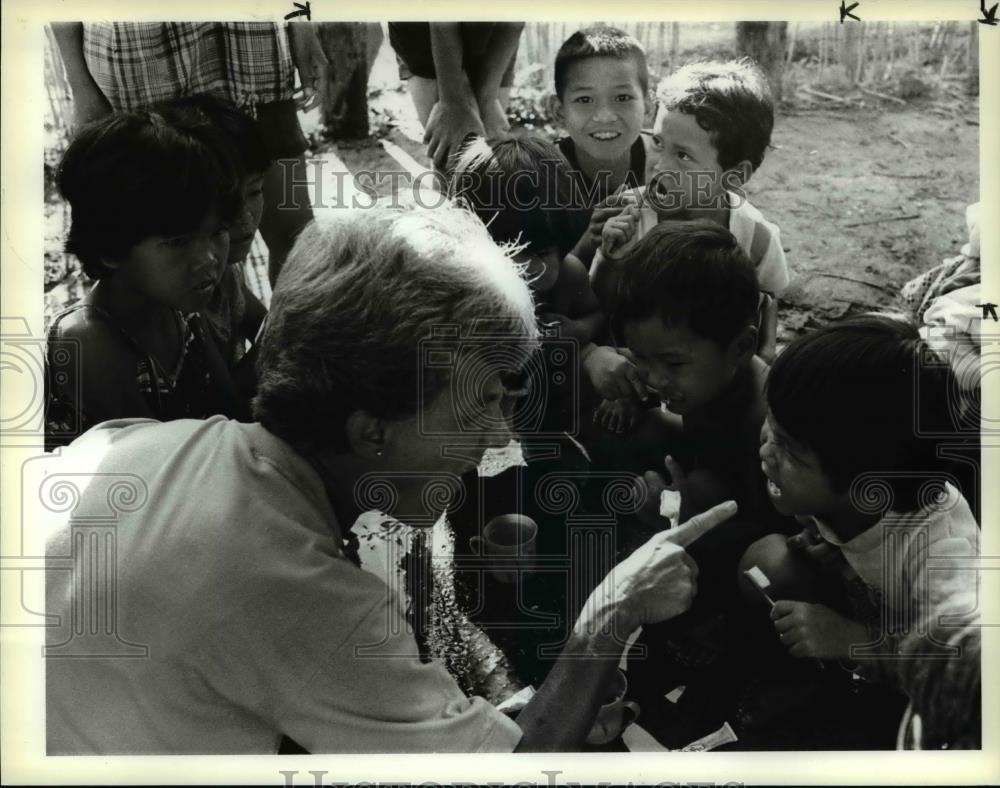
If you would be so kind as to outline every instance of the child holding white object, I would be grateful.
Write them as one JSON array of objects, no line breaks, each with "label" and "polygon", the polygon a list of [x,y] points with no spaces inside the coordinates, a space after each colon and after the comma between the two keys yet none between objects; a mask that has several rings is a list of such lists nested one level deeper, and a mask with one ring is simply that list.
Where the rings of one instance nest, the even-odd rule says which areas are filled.
[{"label": "child holding white object", "polygon": [[[970,508],[937,457],[935,435],[921,434],[921,425],[942,412],[954,381],[947,365],[930,363],[915,326],[887,316],[866,316],[818,330],[793,342],[772,365],[767,384],[768,417],[763,429],[760,455],[771,503],[783,514],[796,516],[806,527],[797,536],[768,535],[751,546],[741,562],[741,571],[757,565],[772,581],[774,605],[769,613],[780,640],[793,657],[853,661],[858,674],[892,680],[901,640],[914,634],[920,621],[957,588],[976,583],[967,561],[978,554],[978,526]],[[750,598],[759,602],[761,595],[740,577]]]}]

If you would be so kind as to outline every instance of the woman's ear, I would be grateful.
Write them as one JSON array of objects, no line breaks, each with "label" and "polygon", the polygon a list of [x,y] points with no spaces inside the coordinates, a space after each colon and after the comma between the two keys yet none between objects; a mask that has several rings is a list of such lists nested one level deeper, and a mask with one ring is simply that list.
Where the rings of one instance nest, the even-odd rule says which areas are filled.
[{"label": "woman's ear", "polygon": [[385,443],[385,424],[383,420],[363,410],[358,409],[351,413],[346,422],[345,429],[348,446],[351,452],[357,456],[369,459],[374,459],[382,456]]}]

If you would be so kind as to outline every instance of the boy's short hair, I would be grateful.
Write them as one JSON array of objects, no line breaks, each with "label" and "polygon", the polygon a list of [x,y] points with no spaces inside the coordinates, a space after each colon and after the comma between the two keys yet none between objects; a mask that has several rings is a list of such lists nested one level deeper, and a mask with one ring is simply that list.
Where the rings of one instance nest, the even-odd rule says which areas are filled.
[{"label": "boy's short hair", "polygon": [[621,341],[625,325],[656,316],[667,326],[686,325],[696,334],[726,346],[747,326],[756,325],[759,290],[753,265],[731,232],[718,224],[705,220],[690,221],[667,221],[656,224],[619,263],[621,274],[612,319],[615,336]]},{"label": "boy's short hair", "polygon": [[719,164],[725,171],[745,160],[749,161],[754,171],[759,168],[769,145],[774,123],[773,102],[769,85],[762,71],[747,58],[726,62],[697,62],[686,65],[661,81],[657,89],[657,100],[664,109],[693,115],[700,127],[707,131],[716,150]]},{"label": "boy's short hair", "polygon": [[485,223],[495,243],[525,246],[528,253],[539,254],[555,249],[563,256],[571,251],[579,236],[574,228],[572,212],[568,209],[572,194],[572,175],[567,161],[553,142],[537,136],[522,136],[489,143],[482,138],[475,139],[463,149],[454,168],[449,189],[452,198],[475,213]]},{"label": "boy's short hair", "polygon": [[124,258],[133,246],[151,236],[171,237],[186,234],[199,226],[214,208],[225,222],[232,218],[240,206],[240,168],[223,133],[207,119],[187,116],[169,121],[155,111],[112,113],[85,126],[75,135],[60,163],[56,182],[61,194],[71,206],[71,225],[64,249],[78,257],[87,276],[96,280],[109,273],[102,260]]},{"label": "boy's short hair", "polygon": [[258,124],[249,116],[227,100],[208,94],[196,94],[175,99],[155,105],[151,108],[169,120],[182,120],[185,113],[194,113],[190,121],[197,122],[197,112],[218,128],[229,139],[245,176],[260,174],[269,169],[273,162]]},{"label": "boy's short hair", "polygon": [[955,385],[949,365],[941,363],[920,337],[916,326],[905,320],[884,315],[864,315],[821,328],[793,341],[776,359],[767,378],[767,402],[773,416],[783,430],[815,452],[835,491],[846,492],[858,476],[885,473],[883,488],[893,493],[893,510],[906,511],[919,508],[918,493],[942,463],[936,457],[936,441],[920,434],[920,425],[936,424],[948,410],[948,397]]},{"label": "boy's short hair", "polygon": [[568,70],[572,64],[589,58],[604,57],[622,60],[632,59],[636,66],[641,88],[644,96],[648,89],[648,69],[645,49],[635,37],[618,28],[605,26],[593,26],[575,32],[563,43],[557,53],[555,61],[555,89],[558,97],[562,98],[566,85]]}]

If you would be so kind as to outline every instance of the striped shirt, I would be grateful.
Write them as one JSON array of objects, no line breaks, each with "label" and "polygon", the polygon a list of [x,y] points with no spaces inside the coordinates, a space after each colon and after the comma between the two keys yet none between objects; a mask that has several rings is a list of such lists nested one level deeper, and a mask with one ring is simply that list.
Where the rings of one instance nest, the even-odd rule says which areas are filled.
[{"label": "striped shirt", "polygon": [[280,24],[271,22],[196,23],[192,22],[103,22],[84,24],[84,55],[89,71],[114,110],[136,110],[157,102],[199,93],[210,93],[227,99],[253,116],[258,105],[292,98],[294,72],[286,33]]}]

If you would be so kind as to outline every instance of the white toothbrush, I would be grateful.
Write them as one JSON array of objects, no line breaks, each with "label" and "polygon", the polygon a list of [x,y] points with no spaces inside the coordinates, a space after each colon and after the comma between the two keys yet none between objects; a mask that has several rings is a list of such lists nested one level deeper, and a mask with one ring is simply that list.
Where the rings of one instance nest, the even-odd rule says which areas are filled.
[{"label": "white toothbrush", "polygon": [[771,584],[769,579],[763,571],[756,565],[743,572],[749,580],[761,593],[773,609],[775,603],[767,591]]}]

